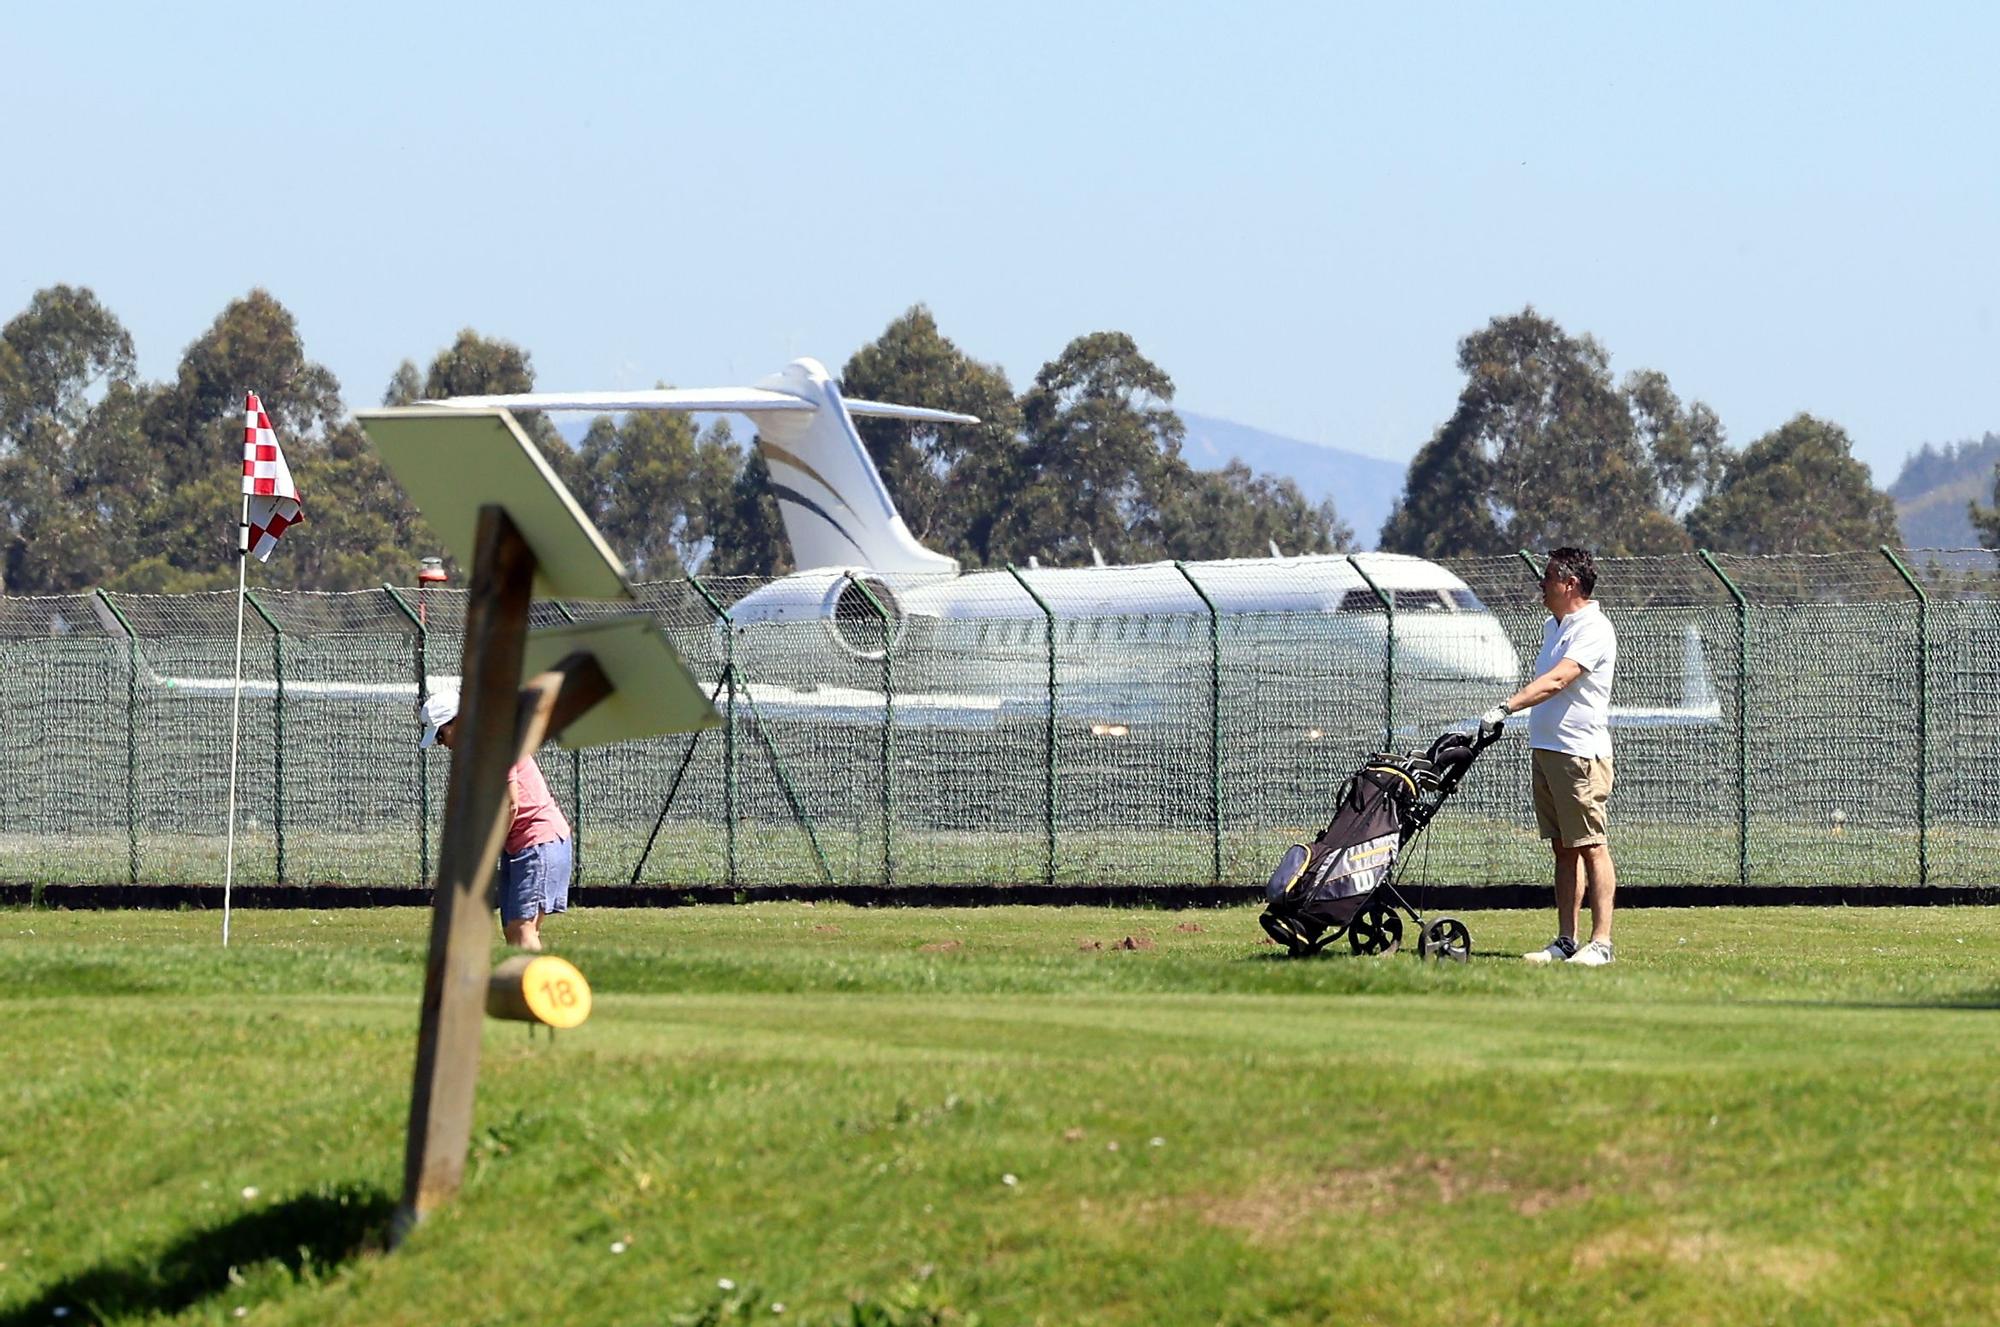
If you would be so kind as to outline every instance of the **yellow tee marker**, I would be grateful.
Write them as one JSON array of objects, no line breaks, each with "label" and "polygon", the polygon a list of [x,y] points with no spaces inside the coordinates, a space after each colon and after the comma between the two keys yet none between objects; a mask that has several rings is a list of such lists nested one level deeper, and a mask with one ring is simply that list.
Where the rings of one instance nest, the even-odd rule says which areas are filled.
[{"label": "yellow tee marker", "polygon": [[563,959],[550,955],[514,955],[498,965],[490,978],[485,1008],[490,1017],[540,1023],[553,1028],[572,1029],[586,1021],[592,1009],[592,993],[587,981],[578,969]]}]

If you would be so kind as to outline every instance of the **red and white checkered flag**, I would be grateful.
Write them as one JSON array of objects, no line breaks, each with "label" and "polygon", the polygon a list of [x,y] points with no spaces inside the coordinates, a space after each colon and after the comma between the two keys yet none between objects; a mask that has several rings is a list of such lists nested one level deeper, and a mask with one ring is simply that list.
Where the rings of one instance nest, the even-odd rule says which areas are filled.
[{"label": "red and white checkered flag", "polygon": [[285,530],[304,519],[299,495],[268,418],[255,391],[246,393],[243,474],[243,492],[247,497],[248,526],[247,549],[260,560],[267,560]]}]

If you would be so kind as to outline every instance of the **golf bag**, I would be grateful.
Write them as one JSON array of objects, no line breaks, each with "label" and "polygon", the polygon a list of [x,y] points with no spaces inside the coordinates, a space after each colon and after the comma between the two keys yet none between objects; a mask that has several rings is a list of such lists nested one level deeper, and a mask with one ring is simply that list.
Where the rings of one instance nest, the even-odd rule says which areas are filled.
[{"label": "golf bag", "polygon": [[[1477,737],[1451,731],[1442,735],[1422,755],[1375,754],[1343,784],[1331,820],[1311,844],[1292,844],[1269,879],[1266,910],[1259,920],[1268,934],[1296,956],[1315,952],[1345,932],[1355,953],[1387,953],[1400,943],[1402,928],[1395,905],[1421,923],[1421,915],[1395,892],[1392,879],[1401,853],[1455,791],[1476,756],[1500,736],[1498,728]],[[1452,958],[1470,954],[1469,932],[1457,919],[1445,918],[1424,929],[1421,952],[1457,948]]]}]

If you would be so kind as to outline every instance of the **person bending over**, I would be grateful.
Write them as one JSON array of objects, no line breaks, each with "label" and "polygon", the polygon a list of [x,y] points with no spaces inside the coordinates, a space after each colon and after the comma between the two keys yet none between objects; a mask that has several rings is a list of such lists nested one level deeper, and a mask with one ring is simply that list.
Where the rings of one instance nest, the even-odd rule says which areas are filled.
[{"label": "person bending over", "polygon": [[[542,951],[541,924],[546,916],[567,911],[573,856],[570,826],[532,755],[509,767],[506,804],[509,827],[498,866],[500,911],[506,943],[531,952]],[[439,745],[453,747],[459,704],[457,693],[440,691],[430,696],[420,711],[425,726],[419,748]]]}]

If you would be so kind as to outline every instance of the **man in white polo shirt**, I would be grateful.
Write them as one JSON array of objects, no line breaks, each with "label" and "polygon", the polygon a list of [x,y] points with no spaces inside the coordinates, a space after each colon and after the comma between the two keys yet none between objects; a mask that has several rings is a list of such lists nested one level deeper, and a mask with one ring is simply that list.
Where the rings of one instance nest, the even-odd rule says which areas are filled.
[{"label": "man in white polo shirt", "polygon": [[[1544,948],[1522,956],[1531,963],[1565,962],[1597,967],[1613,961],[1612,922],[1616,877],[1607,836],[1607,805],[1614,781],[1608,714],[1618,648],[1613,626],[1591,596],[1597,579],[1594,558],[1587,550],[1565,546],[1549,554],[1540,588],[1549,615],[1533,680],[1482,718],[1482,730],[1496,730],[1513,713],[1532,708],[1529,722],[1534,806],[1541,836],[1551,841],[1555,862],[1555,894],[1559,934]],[[1576,936],[1586,882],[1592,922],[1590,940],[1579,947]]]}]

